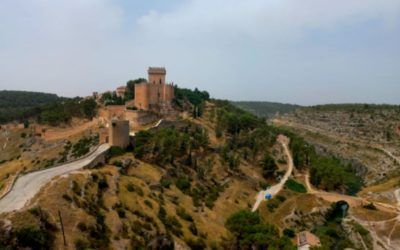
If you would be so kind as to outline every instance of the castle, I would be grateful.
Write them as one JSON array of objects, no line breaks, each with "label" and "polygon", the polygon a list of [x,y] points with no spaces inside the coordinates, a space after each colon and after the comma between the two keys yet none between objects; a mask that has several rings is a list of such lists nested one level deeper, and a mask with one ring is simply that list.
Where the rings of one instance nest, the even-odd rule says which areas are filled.
[{"label": "castle", "polygon": [[[101,121],[107,123],[108,131],[104,129],[100,137],[100,142],[108,142],[111,146],[127,147],[130,129],[139,129],[141,126],[152,123],[158,120],[162,117],[174,117],[176,114],[171,105],[174,97],[174,85],[165,83],[166,75],[166,69],[158,67],[149,67],[148,72],[148,79],[134,85],[134,99],[125,102],[125,105],[108,105],[104,110],[100,110]],[[116,88],[115,95],[120,98],[123,98],[129,90],[126,85]],[[101,98],[97,93],[93,93],[96,98]]]},{"label": "castle", "polygon": [[166,68],[149,67],[148,72],[148,82],[143,82],[135,85],[135,92],[134,105],[137,109],[142,110],[158,110],[170,105],[174,97],[174,88],[173,84],[166,84],[165,80],[166,76]]}]

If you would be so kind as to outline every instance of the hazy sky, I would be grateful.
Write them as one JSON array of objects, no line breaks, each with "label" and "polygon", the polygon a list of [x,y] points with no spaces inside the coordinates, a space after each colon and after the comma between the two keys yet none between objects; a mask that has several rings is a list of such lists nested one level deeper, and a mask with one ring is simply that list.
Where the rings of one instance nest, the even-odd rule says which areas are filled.
[{"label": "hazy sky", "polygon": [[146,76],[147,66],[165,66],[168,72],[167,79],[181,86],[208,90],[213,97],[237,100],[262,100],[306,104],[353,102],[400,103],[400,0],[163,0],[0,0],[0,89],[30,90],[56,93],[63,96],[88,95],[95,91],[104,91],[125,84],[127,80]]}]

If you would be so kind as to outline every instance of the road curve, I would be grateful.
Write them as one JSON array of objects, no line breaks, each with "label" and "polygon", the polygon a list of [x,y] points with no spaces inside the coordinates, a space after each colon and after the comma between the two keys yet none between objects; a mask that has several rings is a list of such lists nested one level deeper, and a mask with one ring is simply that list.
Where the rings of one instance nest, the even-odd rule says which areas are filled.
[{"label": "road curve", "polygon": [[47,169],[40,171],[33,172],[22,176],[18,178],[10,192],[6,195],[0,201],[0,214],[2,213],[9,212],[23,208],[39,191],[42,187],[52,180],[53,178],[82,168],[88,165],[93,162],[96,158],[108,150],[111,147],[107,144],[102,144],[92,153],[85,157],[76,161],[55,167]]},{"label": "road curve", "polygon": [[285,174],[278,184],[274,185],[267,189],[259,192],[256,198],[256,201],[252,209],[252,212],[255,212],[258,208],[260,204],[264,199],[265,201],[265,195],[268,193],[272,195],[272,197],[276,195],[279,191],[280,192],[286,182],[291,175],[294,167],[292,156],[288,148],[288,138],[282,135],[278,136],[278,141],[282,146],[287,157],[288,168]]}]

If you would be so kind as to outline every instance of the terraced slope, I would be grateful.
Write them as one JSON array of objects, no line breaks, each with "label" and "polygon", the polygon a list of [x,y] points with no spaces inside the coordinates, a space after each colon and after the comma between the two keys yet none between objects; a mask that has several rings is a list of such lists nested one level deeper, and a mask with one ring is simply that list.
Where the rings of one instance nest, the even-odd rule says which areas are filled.
[{"label": "terraced slope", "polygon": [[400,108],[397,106],[379,105],[327,105],[300,109],[293,113],[285,115],[274,120],[275,125],[286,127],[300,134],[309,141],[318,146],[321,152],[334,155],[352,164],[365,179],[367,184],[371,184],[388,179],[399,174],[400,164],[400,137],[397,132],[400,121]]}]

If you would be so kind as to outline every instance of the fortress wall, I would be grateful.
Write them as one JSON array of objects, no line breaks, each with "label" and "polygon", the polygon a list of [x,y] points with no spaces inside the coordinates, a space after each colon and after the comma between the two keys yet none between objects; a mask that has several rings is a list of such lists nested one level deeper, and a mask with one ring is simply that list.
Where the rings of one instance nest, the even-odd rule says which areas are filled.
[{"label": "fortress wall", "polygon": [[160,98],[159,96],[160,90],[162,86],[162,85],[153,84],[149,84],[149,97],[148,95],[149,101],[149,105],[154,105],[158,103]]},{"label": "fortress wall", "polygon": [[165,96],[164,94],[165,98],[164,101],[165,101],[169,102],[173,100],[174,96],[174,89],[173,85],[167,84],[169,85],[165,85]]},{"label": "fortress wall", "polygon": [[108,114],[107,113],[106,117],[108,120],[112,120],[114,118],[121,119],[125,119],[125,105],[111,105],[106,107]]},{"label": "fortress wall", "polygon": [[126,113],[126,119],[130,121],[133,128],[136,128],[147,124],[152,123],[158,120],[159,118],[158,116],[150,112],[139,110],[127,110]]},{"label": "fortress wall", "polygon": [[135,105],[138,109],[142,109],[147,110],[149,107],[149,97],[148,99],[149,87],[148,89],[149,84],[145,83],[143,83],[135,85],[135,99],[134,101]]}]

